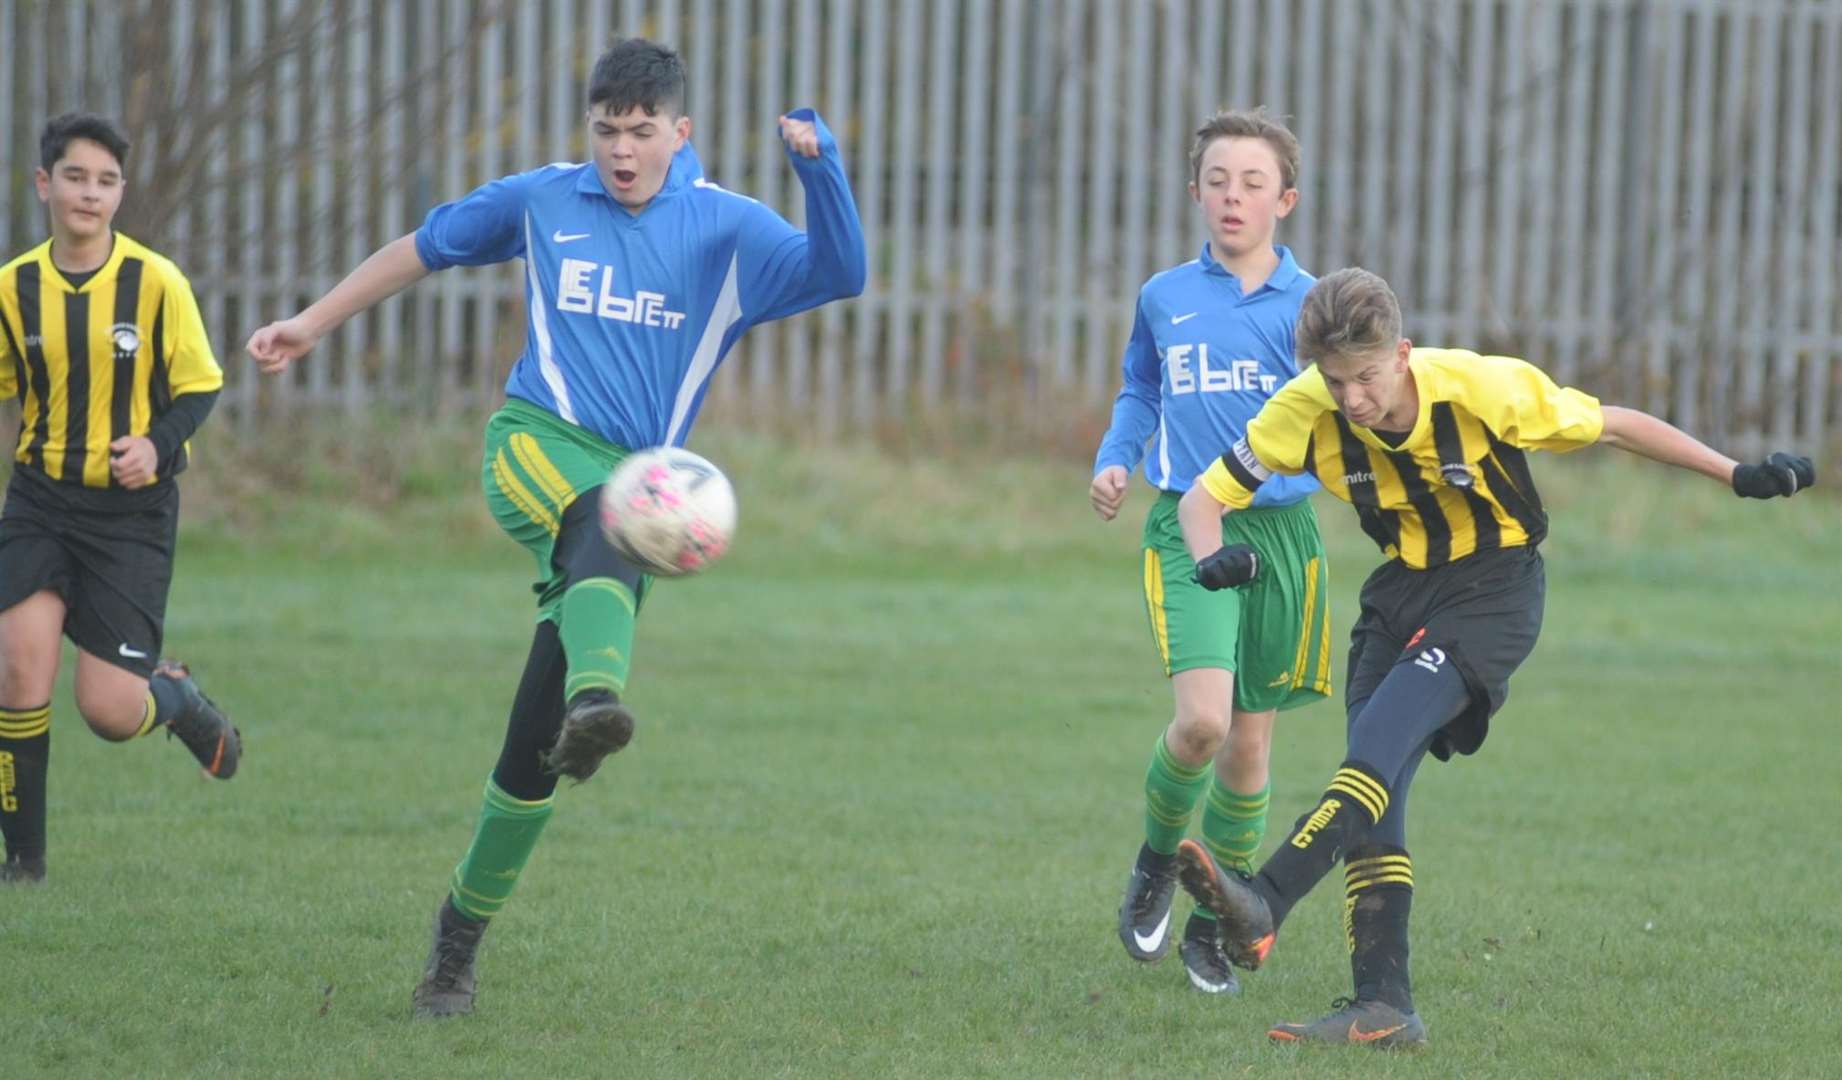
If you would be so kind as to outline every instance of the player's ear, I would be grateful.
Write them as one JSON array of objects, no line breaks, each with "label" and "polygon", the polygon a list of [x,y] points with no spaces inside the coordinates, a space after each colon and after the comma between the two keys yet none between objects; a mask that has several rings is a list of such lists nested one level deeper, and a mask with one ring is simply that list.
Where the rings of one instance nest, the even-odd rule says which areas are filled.
[{"label": "player's ear", "polygon": [[1288,188],[1280,197],[1277,204],[1276,217],[1283,218],[1289,215],[1296,205],[1299,195],[1297,188]]},{"label": "player's ear", "polygon": [[50,174],[42,167],[35,167],[34,176],[36,192],[41,202],[48,202],[49,196]]},{"label": "player's ear", "polygon": [[681,149],[690,137],[692,130],[692,122],[689,117],[680,115],[674,123],[675,138],[674,151]]},{"label": "player's ear", "polygon": [[1200,195],[1199,188],[1196,182],[1193,181],[1188,184],[1188,192],[1193,202],[1195,202],[1200,205]]},{"label": "player's ear", "polygon": [[1396,353],[1397,369],[1403,371],[1407,369],[1408,362],[1412,348],[1411,339],[1403,338],[1398,342]]}]

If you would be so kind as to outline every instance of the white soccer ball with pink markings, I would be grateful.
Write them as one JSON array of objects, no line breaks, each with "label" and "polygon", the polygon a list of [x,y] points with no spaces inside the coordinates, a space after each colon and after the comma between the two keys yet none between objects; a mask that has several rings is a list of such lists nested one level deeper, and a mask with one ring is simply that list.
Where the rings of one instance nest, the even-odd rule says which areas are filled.
[{"label": "white soccer ball with pink markings", "polygon": [[732,486],[722,472],[702,456],[680,448],[663,447],[635,452],[623,460],[603,486],[600,504],[600,522],[604,535],[620,554],[645,572],[661,576],[682,576],[699,572],[724,554],[732,540],[737,518],[737,504]]}]

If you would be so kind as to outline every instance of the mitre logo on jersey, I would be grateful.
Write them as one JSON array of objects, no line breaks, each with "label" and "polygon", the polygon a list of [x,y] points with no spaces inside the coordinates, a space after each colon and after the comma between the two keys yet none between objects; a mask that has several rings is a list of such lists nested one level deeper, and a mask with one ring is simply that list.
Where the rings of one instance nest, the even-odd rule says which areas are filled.
[{"label": "mitre logo on jersey", "polygon": [[[613,268],[588,260],[564,258],[559,268],[557,308],[562,311],[594,315],[611,320],[677,330],[685,318],[685,312],[665,310],[665,295],[640,289],[631,297],[617,295],[612,288]],[[590,284],[596,269],[600,270],[598,290]]]},{"label": "mitre logo on jersey", "polygon": [[1165,353],[1166,366],[1169,372],[1172,395],[1180,395],[1199,392],[1256,391],[1271,395],[1277,384],[1279,377],[1261,373],[1259,362],[1253,359],[1236,359],[1222,367],[1210,367],[1209,347],[1206,343],[1171,345]]}]

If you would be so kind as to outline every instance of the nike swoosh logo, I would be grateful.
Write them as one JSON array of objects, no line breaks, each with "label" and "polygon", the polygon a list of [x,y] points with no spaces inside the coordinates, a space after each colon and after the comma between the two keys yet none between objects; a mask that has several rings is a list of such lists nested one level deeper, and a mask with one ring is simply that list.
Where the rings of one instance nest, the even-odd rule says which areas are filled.
[{"label": "nike swoosh logo", "polygon": [[1162,942],[1167,932],[1170,919],[1170,913],[1168,909],[1160,921],[1149,936],[1140,933],[1134,928],[1133,936],[1139,949],[1147,952],[1155,950]]},{"label": "nike swoosh logo", "polygon": [[553,232],[552,240],[555,243],[561,244],[588,237],[591,233],[566,234],[559,230]]},{"label": "nike swoosh logo", "polygon": [[1362,1032],[1357,1021],[1352,1021],[1348,1032],[1349,1038],[1352,1042],[1369,1042],[1384,1038],[1403,1029],[1406,1025],[1400,1024],[1370,1032]]},{"label": "nike swoosh logo", "polygon": [[1196,316],[1199,312],[1192,312],[1179,316],[1172,316],[1171,321],[1172,325],[1180,324]]},{"label": "nike swoosh logo", "polygon": [[143,659],[147,658],[148,654],[142,651],[132,649],[124,643],[119,646],[118,651],[119,655],[125,658],[138,659]]}]

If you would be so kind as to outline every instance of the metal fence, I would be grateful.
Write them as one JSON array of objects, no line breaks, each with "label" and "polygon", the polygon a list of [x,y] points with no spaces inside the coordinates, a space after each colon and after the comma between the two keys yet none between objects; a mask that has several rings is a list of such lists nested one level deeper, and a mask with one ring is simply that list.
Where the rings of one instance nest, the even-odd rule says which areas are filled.
[{"label": "metal fence", "polygon": [[1512,351],[1613,399],[1652,409],[1740,453],[1771,443],[1834,452],[1842,436],[1842,3],[1825,0],[1072,0],[338,0],[0,0],[0,40],[14,63],[0,81],[0,246],[16,252],[44,234],[30,185],[37,127],[53,112],[82,105],[127,117],[137,141],[123,228],[174,256],[193,278],[230,377],[225,403],[244,423],[297,407],[485,408],[523,342],[519,271],[449,271],[342,329],[290,383],[260,383],[239,350],[251,328],[310,301],[379,244],[414,227],[427,208],[494,176],[582,154],[586,70],[610,34],[646,34],[678,45],[690,66],[694,138],[711,178],[801,218],[798,188],[774,134],[777,113],[815,103],[840,136],[870,242],[872,275],[865,297],[751,333],[717,384],[726,411],[804,417],[826,432],[904,421],[929,409],[981,401],[1000,383],[1081,395],[1103,417],[1138,286],[1154,270],[1194,256],[1204,236],[1185,193],[1187,132],[1216,105],[1262,103],[1291,119],[1305,150],[1300,204],[1281,234],[1311,270],[1363,264],[1394,282],[1416,341]]}]

